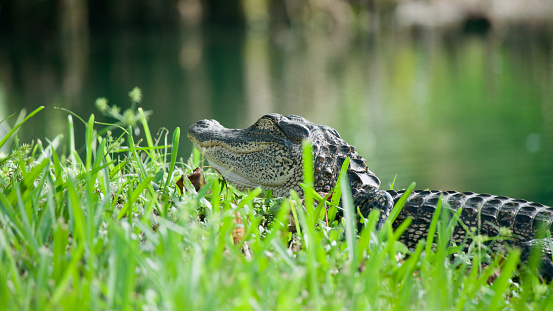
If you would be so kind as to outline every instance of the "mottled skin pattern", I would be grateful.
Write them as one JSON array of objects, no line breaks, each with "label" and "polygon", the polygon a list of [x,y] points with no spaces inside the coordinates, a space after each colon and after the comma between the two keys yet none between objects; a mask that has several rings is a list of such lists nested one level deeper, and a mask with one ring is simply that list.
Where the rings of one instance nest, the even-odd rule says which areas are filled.
[{"label": "mottled skin pattern", "polygon": [[[410,247],[414,247],[419,239],[426,237],[426,232],[440,196],[444,196],[442,201],[447,202],[453,213],[462,207],[460,218],[467,228],[458,225],[451,239],[457,241],[463,240],[466,235],[466,229],[488,236],[498,236],[500,227],[508,228],[514,233],[509,242],[513,245],[519,246],[545,232],[538,232],[538,228],[551,229],[553,218],[553,209],[545,205],[524,200],[486,194],[478,194],[470,192],[443,191],[414,191],[410,196],[395,223],[396,226],[408,217],[414,218],[412,224],[404,235],[404,243]],[[388,191],[396,202],[404,192]]]},{"label": "mottled skin pattern", "polygon": [[[302,167],[302,142],[305,138],[312,143],[315,175],[315,190],[319,192],[329,192],[335,185],[343,162],[348,156],[350,160],[348,174],[355,206],[360,208],[363,215],[367,216],[374,207],[381,211],[381,219],[377,225],[379,229],[403,193],[401,192],[380,190],[380,181],[367,167],[365,159],[358,155],[354,147],[341,139],[337,131],[327,126],[315,124],[301,117],[292,115],[285,117],[278,114],[269,114],[262,117],[253,125],[244,129],[227,129],[214,120],[202,120],[192,125],[188,131],[188,136],[194,144],[206,157],[212,166],[218,170],[228,182],[240,190],[250,189],[261,185],[272,192],[274,197],[287,197],[291,188],[302,194],[300,184],[303,180]],[[544,237],[541,228],[553,230],[553,208],[541,204],[500,196],[451,191],[415,191],[409,197],[393,226],[395,228],[408,217],[412,217],[412,223],[400,240],[410,248],[414,248],[419,240],[426,238],[429,226],[441,194],[453,212],[462,207],[460,217],[463,225],[456,225],[451,241],[462,244],[467,236],[466,230],[489,236],[498,236],[500,227],[509,228],[515,236],[506,240],[506,244],[523,248],[523,259],[527,257],[532,246],[538,246],[544,259],[543,274],[553,278],[553,264],[548,241]]]}]

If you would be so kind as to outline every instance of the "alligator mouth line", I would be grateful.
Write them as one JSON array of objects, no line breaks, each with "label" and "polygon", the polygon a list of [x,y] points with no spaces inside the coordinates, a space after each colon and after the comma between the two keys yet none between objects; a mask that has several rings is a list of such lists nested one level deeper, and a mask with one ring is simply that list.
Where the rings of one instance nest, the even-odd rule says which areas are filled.
[{"label": "alligator mouth line", "polygon": [[193,141],[195,146],[201,151],[206,152],[212,149],[222,149],[237,154],[248,154],[253,153],[260,152],[270,147],[274,143],[270,142],[257,142],[250,144],[246,143],[243,148],[232,146],[224,142],[217,140],[209,140],[201,142],[195,139]]}]

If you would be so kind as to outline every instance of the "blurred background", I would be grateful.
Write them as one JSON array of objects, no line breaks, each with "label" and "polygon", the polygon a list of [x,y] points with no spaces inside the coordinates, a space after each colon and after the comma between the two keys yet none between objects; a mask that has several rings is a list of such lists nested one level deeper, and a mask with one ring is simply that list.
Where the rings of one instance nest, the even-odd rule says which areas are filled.
[{"label": "blurred background", "polygon": [[[4,0],[0,5],[0,120],[25,108],[29,112],[42,104],[45,108],[18,132],[23,141],[51,139],[61,133],[67,133],[67,112],[53,107],[64,107],[87,119],[92,112],[98,120],[111,121],[94,107],[95,98],[106,97],[110,104],[126,109],[131,105],[127,93],[137,85],[143,92],[142,108],[152,111],[149,127],[154,131],[163,126],[172,132],[178,125],[185,134],[189,125],[202,118],[215,118],[228,127],[246,128],[264,113],[298,114],[316,123],[332,126],[367,159],[370,169],[378,175],[386,189],[397,174],[395,189],[403,188],[415,180],[418,188],[482,192],[514,196],[553,205],[553,0],[259,0]],[[183,136],[180,152],[185,159],[190,155],[191,143]],[[84,125],[77,123],[77,130],[84,143]],[[0,127],[16,122],[14,116]]]}]

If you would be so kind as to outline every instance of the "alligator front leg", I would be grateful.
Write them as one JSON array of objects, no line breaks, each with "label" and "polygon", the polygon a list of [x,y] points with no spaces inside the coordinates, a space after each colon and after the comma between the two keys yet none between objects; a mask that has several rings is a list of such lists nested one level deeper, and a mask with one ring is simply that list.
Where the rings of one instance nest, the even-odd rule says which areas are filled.
[{"label": "alligator front leg", "polygon": [[366,186],[355,190],[353,194],[354,204],[355,207],[360,209],[361,213],[364,217],[368,217],[369,213],[374,209],[380,210],[380,217],[377,223],[376,228],[377,230],[381,229],[389,215],[391,211],[394,206],[394,201],[390,194],[383,190],[370,186]]}]

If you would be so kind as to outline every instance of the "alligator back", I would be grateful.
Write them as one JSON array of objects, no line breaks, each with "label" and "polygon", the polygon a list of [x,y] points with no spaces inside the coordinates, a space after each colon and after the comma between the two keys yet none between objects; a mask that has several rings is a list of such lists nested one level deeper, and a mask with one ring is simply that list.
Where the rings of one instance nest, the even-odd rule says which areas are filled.
[{"label": "alligator back", "polygon": [[[490,236],[499,236],[499,228],[504,227],[510,229],[514,236],[508,241],[511,245],[518,246],[535,238],[542,238],[545,231],[549,230],[553,231],[553,208],[541,204],[519,199],[514,199],[503,196],[496,196],[488,194],[478,194],[470,192],[444,191],[427,191],[420,190],[412,192],[393,226],[395,227],[408,217],[413,218],[411,225],[403,235],[401,239],[409,248],[415,247],[419,239],[425,238],[440,196],[443,195],[443,202],[448,202],[443,206],[449,206],[453,212],[461,208],[460,220],[470,229],[479,234]],[[452,240],[457,243],[461,243],[467,234],[462,225],[457,225],[453,233]],[[395,205],[405,192],[389,190],[388,192],[392,197]]]}]

